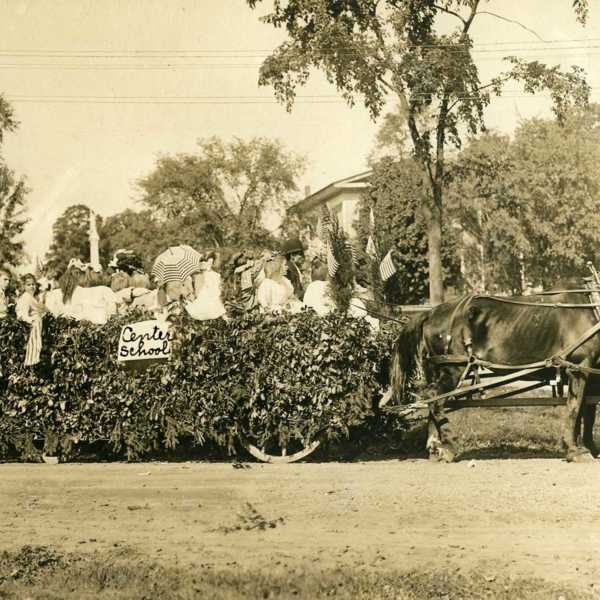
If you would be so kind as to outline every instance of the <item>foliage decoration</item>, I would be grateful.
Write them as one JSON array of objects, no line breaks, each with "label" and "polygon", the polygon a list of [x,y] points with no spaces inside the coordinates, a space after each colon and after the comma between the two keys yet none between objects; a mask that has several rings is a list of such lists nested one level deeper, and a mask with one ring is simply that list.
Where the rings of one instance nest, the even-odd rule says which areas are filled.
[{"label": "foliage decoration", "polygon": [[33,439],[46,438],[46,450],[60,450],[67,458],[76,443],[109,440],[114,451],[125,452],[129,459],[136,459],[156,451],[174,448],[190,437],[199,445],[212,441],[234,453],[239,432],[262,447],[295,440],[307,444],[319,434],[331,440],[347,433],[350,426],[363,422],[372,412],[372,404],[381,390],[392,340],[387,335],[372,336],[366,322],[337,313],[321,318],[309,311],[294,315],[262,316],[257,311],[224,321],[196,322],[181,314],[176,322],[172,359],[166,364],[152,365],[142,372],[127,371],[117,363],[116,352],[121,325],[148,317],[141,312],[113,319],[106,326],[49,317],[44,321],[44,347],[40,364],[33,369],[22,366],[28,326],[11,318],[0,321],[0,456],[20,448],[24,457],[31,456]]}]

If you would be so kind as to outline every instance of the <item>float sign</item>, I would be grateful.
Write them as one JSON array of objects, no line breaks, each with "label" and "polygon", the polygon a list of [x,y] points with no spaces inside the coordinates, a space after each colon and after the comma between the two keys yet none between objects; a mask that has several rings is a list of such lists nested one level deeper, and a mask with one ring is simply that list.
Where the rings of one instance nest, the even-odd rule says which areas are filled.
[{"label": "float sign", "polygon": [[158,361],[168,360],[171,355],[171,334],[168,321],[149,320],[140,322],[128,324],[122,327],[120,335],[117,357],[118,362],[128,366],[145,366]]}]

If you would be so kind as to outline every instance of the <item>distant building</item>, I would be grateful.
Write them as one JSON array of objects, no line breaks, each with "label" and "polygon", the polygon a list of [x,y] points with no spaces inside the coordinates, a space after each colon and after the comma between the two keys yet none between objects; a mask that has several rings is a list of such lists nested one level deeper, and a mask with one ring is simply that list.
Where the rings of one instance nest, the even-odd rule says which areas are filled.
[{"label": "distant building", "polygon": [[371,170],[336,181],[311,194],[309,189],[306,190],[306,197],[288,209],[289,213],[295,213],[302,218],[307,218],[315,228],[320,218],[320,212],[321,206],[326,205],[332,213],[336,215],[343,230],[351,237],[356,235],[354,225],[358,217],[361,196],[364,190],[368,187]]}]

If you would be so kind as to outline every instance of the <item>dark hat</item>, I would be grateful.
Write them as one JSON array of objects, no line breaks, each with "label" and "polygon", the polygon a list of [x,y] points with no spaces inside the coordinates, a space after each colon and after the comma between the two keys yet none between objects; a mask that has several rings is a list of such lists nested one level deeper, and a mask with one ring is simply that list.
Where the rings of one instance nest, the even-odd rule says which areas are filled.
[{"label": "dark hat", "polygon": [[293,238],[285,241],[282,245],[281,253],[285,256],[297,253],[304,253],[304,248],[301,241],[297,238]]}]

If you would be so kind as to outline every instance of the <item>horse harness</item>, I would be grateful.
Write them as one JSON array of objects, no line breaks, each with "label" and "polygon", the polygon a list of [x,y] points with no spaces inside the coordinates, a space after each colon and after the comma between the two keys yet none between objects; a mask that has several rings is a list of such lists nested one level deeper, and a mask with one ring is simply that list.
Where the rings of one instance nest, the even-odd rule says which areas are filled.
[{"label": "horse harness", "polygon": [[[526,376],[545,369],[554,369],[556,373],[556,384],[559,395],[563,394],[561,371],[565,369],[571,372],[578,372],[586,374],[600,375],[600,369],[584,366],[571,361],[567,358],[600,331],[600,275],[592,265],[587,263],[593,276],[585,279],[585,287],[580,289],[547,291],[535,295],[540,296],[550,296],[565,293],[587,293],[591,302],[582,304],[570,303],[556,303],[538,302],[500,297],[471,294],[464,297],[457,303],[451,315],[445,340],[443,355],[432,356],[428,351],[428,356],[424,358],[431,364],[439,366],[465,366],[454,391],[439,395],[429,401],[435,401],[454,397],[457,389],[469,378],[473,379],[469,388],[462,388],[463,392],[485,391],[486,385],[480,381],[480,368],[512,373],[510,380],[518,379],[517,375]],[[450,347],[453,340],[452,332],[458,315],[465,312],[473,301],[480,298],[492,301],[516,305],[540,307],[554,309],[560,308],[565,309],[575,308],[593,310],[596,323],[569,346],[550,357],[543,360],[521,365],[511,365],[495,363],[483,360],[474,355],[472,348],[472,338],[466,337],[462,340],[468,355],[450,354]],[[553,394],[557,389],[553,388]],[[503,377],[508,380],[509,376]]]}]

